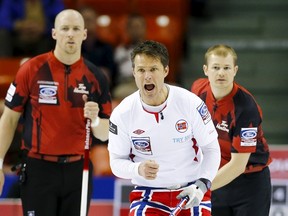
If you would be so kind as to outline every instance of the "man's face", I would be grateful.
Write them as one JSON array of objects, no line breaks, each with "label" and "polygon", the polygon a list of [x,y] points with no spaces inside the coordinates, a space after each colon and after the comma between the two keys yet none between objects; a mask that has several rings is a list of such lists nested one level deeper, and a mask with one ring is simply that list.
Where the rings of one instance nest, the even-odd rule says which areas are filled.
[{"label": "man's face", "polygon": [[168,70],[169,72],[168,65],[165,69],[160,60],[161,59],[151,57],[144,54],[139,54],[135,56],[134,63],[135,66],[133,70],[133,76],[134,74],[136,84],[140,91],[143,101],[147,103],[148,104],[157,104],[157,101],[161,101],[163,87],[164,85],[164,80],[167,75],[168,75]]},{"label": "man's face", "polygon": [[212,87],[220,89],[232,88],[230,87],[234,85],[233,84],[234,78],[237,72],[239,66],[235,66],[234,61],[232,55],[228,54],[226,57],[222,56],[218,56],[213,54],[207,58],[207,65],[204,65],[203,68],[205,74],[208,78]]},{"label": "man's face", "polygon": [[94,34],[95,36],[97,25],[97,17],[96,13],[91,10],[84,10],[83,12],[82,10],[82,15],[84,19],[85,23],[85,25],[87,29],[89,35],[93,35]]},{"label": "man's face", "polygon": [[83,40],[85,40],[87,36],[87,31],[84,27],[84,22],[80,14],[74,13],[76,12],[65,12],[59,16],[56,20],[54,29],[52,29],[52,36],[56,41],[56,46],[65,53],[69,54],[73,54],[81,51],[81,47]]}]

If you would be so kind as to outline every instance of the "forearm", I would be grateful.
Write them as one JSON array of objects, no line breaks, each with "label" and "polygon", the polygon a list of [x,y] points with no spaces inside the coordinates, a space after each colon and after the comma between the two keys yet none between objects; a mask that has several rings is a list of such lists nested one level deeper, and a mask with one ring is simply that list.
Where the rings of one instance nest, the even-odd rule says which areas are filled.
[{"label": "forearm", "polygon": [[237,169],[230,168],[232,167],[228,164],[227,164],[221,168],[218,172],[212,183],[211,191],[212,189],[212,191],[220,188],[228,184],[236,178],[244,171],[236,168]]},{"label": "forearm", "polygon": [[131,179],[135,176],[139,175],[138,172],[138,170],[140,163],[135,163],[131,161],[127,158],[122,157],[118,155],[111,153],[109,154],[110,160],[110,166],[112,171],[114,175],[120,178],[127,179]]},{"label": "forearm", "polygon": [[6,107],[5,106],[4,111],[0,119],[0,158],[4,159],[4,157],[8,150],[10,146],[14,136],[16,129],[17,128],[19,119],[21,115],[21,113],[16,112]]},{"label": "forearm", "polygon": [[220,149],[219,144],[217,139],[203,147],[202,147],[204,158],[203,156],[203,160],[201,170],[202,170],[201,174],[201,178],[205,178],[211,181],[212,183],[212,181],[216,175],[220,165],[221,156],[220,153]]},{"label": "forearm", "polygon": [[226,164],[222,167],[220,168],[217,174],[212,183],[212,185],[211,190],[215,190],[224,186],[228,184],[240,175],[245,171],[246,165],[250,156],[250,153],[232,153],[231,156],[231,160]]},{"label": "forearm", "polygon": [[109,128],[109,119],[99,118],[99,122],[97,125],[97,121],[95,126],[92,124],[96,122],[94,122],[92,120],[91,129],[94,136],[102,141],[104,141],[108,140]]},{"label": "forearm", "polygon": [[15,130],[16,130],[17,124],[13,124],[8,122],[5,122],[4,119],[1,118],[0,123],[0,158],[4,159],[5,156],[10,146],[14,136]]}]

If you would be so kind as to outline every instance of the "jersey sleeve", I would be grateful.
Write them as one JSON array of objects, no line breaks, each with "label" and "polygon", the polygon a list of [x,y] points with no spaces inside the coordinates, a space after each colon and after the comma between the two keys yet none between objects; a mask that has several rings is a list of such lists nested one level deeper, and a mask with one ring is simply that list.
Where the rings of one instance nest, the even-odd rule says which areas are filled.
[{"label": "jersey sleeve", "polygon": [[216,139],[217,139],[218,135],[212,120],[211,115],[205,103],[199,97],[195,95],[195,100],[193,110],[192,108],[193,114],[193,122],[192,127],[194,136],[197,142],[200,146],[203,145],[203,146],[208,144],[212,142]]},{"label": "jersey sleeve", "polygon": [[108,81],[105,76],[102,76],[100,80],[99,78],[99,81],[101,89],[101,94],[97,102],[99,106],[100,110],[99,111],[99,117],[108,119],[110,117],[112,110],[111,96],[110,92],[109,85]]},{"label": "jersey sleeve", "polygon": [[27,62],[27,63],[20,67],[16,75],[14,80],[10,85],[7,91],[7,93],[5,99],[5,105],[11,109],[18,112],[23,112],[25,104],[29,97],[29,67],[29,62]]},{"label": "jersey sleeve", "polygon": [[127,116],[126,115],[122,114],[120,109],[119,108],[121,107],[116,107],[113,111],[111,117],[110,116],[109,129],[108,148],[109,152],[119,155],[127,155],[127,157],[130,153],[131,146],[128,144],[130,143],[128,129],[127,130],[127,125],[128,119],[125,119],[126,123],[123,120],[123,116]]},{"label": "jersey sleeve", "polygon": [[236,153],[247,153],[251,152],[251,153],[256,151],[257,139],[258,136],[260,136],[261,131],[259,131],[259,127],[261,123],[261,120],[260,111],[256,103],[252,98],[248,98],[248,99],[244,105],[244,103],[237,105],[238,109],[241,109],[240,113],[242,114],[237,117],[236,115],[236,117],[235,128],[234,128],[231,152]]}]

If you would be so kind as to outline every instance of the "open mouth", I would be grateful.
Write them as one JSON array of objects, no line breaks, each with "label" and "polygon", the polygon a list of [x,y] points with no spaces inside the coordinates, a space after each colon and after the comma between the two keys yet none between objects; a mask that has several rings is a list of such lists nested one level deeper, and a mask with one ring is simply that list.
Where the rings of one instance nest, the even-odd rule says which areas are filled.
[{"label": "open mouth", "polygon": [[150,91],[152,91],[155,87],[155,85],[153,84],[145,84],[144,86],[145,90]]}]

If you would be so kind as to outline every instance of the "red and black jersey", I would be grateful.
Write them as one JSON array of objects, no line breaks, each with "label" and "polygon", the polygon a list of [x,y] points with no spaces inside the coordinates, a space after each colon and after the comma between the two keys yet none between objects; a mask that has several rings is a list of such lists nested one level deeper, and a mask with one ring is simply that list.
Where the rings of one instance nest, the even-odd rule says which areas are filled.
[{"label": "red and black jersey", "polygon": [[191,87],[191,91],[200,97],[206,104],[211,114],[213,121],[218,133],[218,138],[221,149],[221,167],[231,160],[231,153],[251,153],[245,172],[253,172],[261,170],[270,164],[271,160],[269,152],[269,148],[266,140],[264,137],[261,124],[262,120],[262,113],[261,109],[251,94],[244,88],[236,83],[234,83],[233,88],[230,94],[219,100],[216,100],[213,95],[208,79],[202,78],[195,81]]},{"label": "red and black jersey", "polygon": [[[22,65],[17,73],[14,81],[8,90],[5,103],[7,106],[15,111],[23,113],[23,143],[22,147],[36,153],[52,155],[59,155],[76,154],[80,155],[84,154],[85,136],[86,131],[85,126],[86,124],[83,111],[84,103],[82,96],[84,94],[88,95],[89,99],[99,104],[99,117],[109,119],[111,112],[111,99],[108,82],[104,75],[98,68],[88,61],[82,58],[72,65],[65,65],[56,59],[52,51],[35,57],[31,59]],[[92,144],[101,143],[101,141],[92,136]]]}]

